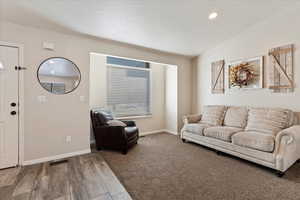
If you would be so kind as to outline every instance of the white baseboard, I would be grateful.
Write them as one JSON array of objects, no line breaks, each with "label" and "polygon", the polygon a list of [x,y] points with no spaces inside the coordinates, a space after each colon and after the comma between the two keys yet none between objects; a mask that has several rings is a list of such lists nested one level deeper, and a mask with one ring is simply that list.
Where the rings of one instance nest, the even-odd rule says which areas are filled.
[{"label": "white baseboard", "polygon": [[178,135],[178,133],[165,129],[162,129],[153,131],[145,132],[140,133],[140,136],[146,136],[147,135],[160,133],[165,132],[176,135]]},{"label": "white baseboard", "polygon": [[166,129],[163,131],[174,135],[180,135],[178,134],[180,133],[169,130]]},{"label": "white baseboard", "polygon": [[32,160],[24,161],[22,165],[31,165],[39,163],[42,163],[55,160],[60,159],[62,159],[75,156],[91,153],[91,149],[85,149],[87,150],[83,150],[69,153],[61,154],[53,156],[46,157]]},{"label": "white baseboard", "polygon": [[145,132],[140,133],[140,136],[143,136],[153,134],[164,132],[164,129],[160,129],[162,130],[158,130]]}]

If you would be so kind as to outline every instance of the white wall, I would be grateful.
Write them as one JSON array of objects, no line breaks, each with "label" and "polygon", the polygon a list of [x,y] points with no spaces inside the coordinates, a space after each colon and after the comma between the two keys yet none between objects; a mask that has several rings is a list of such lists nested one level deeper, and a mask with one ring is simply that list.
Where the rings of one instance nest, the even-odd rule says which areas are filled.
[{"label": "white wall", "polygon": [[141,133],[145,133],[153,131],[160,130],[164,129],[165,125],[165,120],[164,116],[165,110],[164,111],[165,105],[165,69],[163,65],[162,64],[154,63],[150,63],[152,76],[151,77],[151,108],[152,116],[149,118],[140,119],[136,119],[137,125],[142,128],[140,129]]},{"label": "white wall", "polygon": [[[141,134],[160,130],[165,129],[165,69],[165,65],[156,63],[150,63],[151,69],[151,109],[152,115],[148,117],[140,118],[134,118],[132,119],[128,118],[128,120],[134,120],[139,128]],[[106,102],[106,95],[107,87],[106,89],[107,81],[107,75],[106,56],[104,55],[92,53],[91,55],[90,84],[90,107],[103,107],[103,108],[107,107]]]},{"label": "white wall", "polygon": [[177,78],[177,66],[173,66],[170,65],[166,66],[165,77],[166,75],[165,84],[165,129],[173,133],[178,133],[178,127],[179,129],[177,122],[178,118],[177,113],[177,106],[178,108],[177,101],[178,96],[177,91],[177,85],[178,87]]},{"label": "white wall", "polygon": [[102,108],[107,106],[105,101],[107,96],[107,73],[106,60],[106,56],[101,55],[99,54],[91,53],[90,58],[90,104],[90,108],[102,107]]},{"label": "white wall", "polygon": [[[24,152],[26,161],[36,159],[88,149],[90,144],[89,103],[89,80],[90,52],[94,52],[157,62],[173,64],[178,66],[179,73],[178,104],[178,118],[191,112],[191,62],[190,58],[161,52],[153,50],[120,43],[107,40],[103,40],[75,34],[71,35],[36,28],[28,27],[6,22],[0,22],[0,40],[3,41],[19,43],[24,45],[24,67],[29,68],[25,72],[25,144]],[[49,93],[42,88],[37,81],[36,72],[39,65],[44,59],[56,56],[65,57],[75,62],[81,71],[82,79],[78,88],[72,93],[65,95],[54,95]],[[44,41],[55,43],[55,51],[49,51],[41,49]],[[47,102],[42,104],[37,101],[38,95],[42,95],[47,98]],[[72,136],[72,143],[66,143],[65,141],[66,136]],[[87,99],[82,103],[79,96],[83,96]],[[149,123],[149,126],[155,125]],[[179,122],[182,125],[181,119]]]},{"label": "white wall", "polygon": [[[219,45],[215,48],[208,50],[198,58],[197,77],[197,95],[195,99],[197,99],[197,109],[193,112],[200,112],[202,105],[211,104],[244,105],[251,106],[257,106],[280,107],[292,109],[296,111],[300,111],[300,106],[299,102],[300,96],[300,53],[299,49],[300,45],[300,26],[298,25],[300,20],[299,8],[294,9],[271,18],[246,30],[236,37]],[[263,55],[267,56],[268,50],[271,48],[291,43],[295,44],[294,68],[295,70],[295,81],[296,88],[294,93],[271,93],[271,91],[267,89],[249,91],[235,92],[228,92],[228,76],[225,80],[226,86],[226,93],[218,95],[218,94],[213,95],[210,91],[210,82],[211,76],[210,72],[211,62],[224,58],[227,64],[231,61],[235,60]],[[226,64],[226,77],[228,73]],[[265,66],[268,67],[268,59]]]}]

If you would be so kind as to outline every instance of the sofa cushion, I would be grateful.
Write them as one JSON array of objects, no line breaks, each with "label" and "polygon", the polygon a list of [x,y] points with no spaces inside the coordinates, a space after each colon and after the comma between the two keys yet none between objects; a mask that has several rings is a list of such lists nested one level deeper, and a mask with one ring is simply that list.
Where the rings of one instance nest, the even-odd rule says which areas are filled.
[{"label": "sofa cushion", "polygon": [[207,124],[195,123],[190,123],[192,124],[188,124],[184,125],[183,130],[183,131],[187,131],[195,134],[202,135],[203,135],[203,131],[206,127],[207,128],[211,126]]},{"label": "sofa cushion", "polygon": [[223,124],[224,117],[226,108],[225,106],[217,106],[219,105],[214,106],[210,105],[212,106],[204,106],[203,108],[202,117],[200,121],[200,123],[207,124],[215,126],[219,126]]},{"label": "sofa cushion", "polygon": [[247,124],[248,110],[246,107],[236,107],[232,106],[227,109],[224,120],[224,125],[227,126],[233,127],[244,128],[246,125]]},{"label": "sofa cushion", "polygon": [[211,137],[225,141],[231,142],[231,136],[236,133],[239,132],[243,131],[243,129],[234,127],[222,126],[217,126],[215,127],[211,127],[204,129],[204,135],[208,137]]},{"label": "sofa cushion", "polygon": [[249,111],[248,123],[247,124],[246,131],[254,131],[261,132],[273,135],[275,135],[283,129],[288,128],[290,125],[291,118],[293,118],[293,112],[287,109],[265,108],[250,108]]},{"label": "sofa cushion", "polygon": [[275,144],[275,138],[273,135],[261,133],[253,131],[247,131],[243,132],[237,133],[232,136],[232,143],[239,146],[246,147],[266,152],[273,152]]}]

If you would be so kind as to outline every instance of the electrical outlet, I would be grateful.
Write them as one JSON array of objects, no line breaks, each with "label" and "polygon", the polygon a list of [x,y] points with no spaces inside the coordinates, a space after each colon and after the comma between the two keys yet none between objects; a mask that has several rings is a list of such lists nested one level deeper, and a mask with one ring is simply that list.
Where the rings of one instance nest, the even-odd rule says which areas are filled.
[{"label": "electrical outlet", "polygon": [[66,141],[67,143],[71,143],[72,137],[70,136],[66,136]]},{"label": "electrical outlet", "polygon": [[85,96],[80,96],[80,100],[81,102],[85,102]]}]

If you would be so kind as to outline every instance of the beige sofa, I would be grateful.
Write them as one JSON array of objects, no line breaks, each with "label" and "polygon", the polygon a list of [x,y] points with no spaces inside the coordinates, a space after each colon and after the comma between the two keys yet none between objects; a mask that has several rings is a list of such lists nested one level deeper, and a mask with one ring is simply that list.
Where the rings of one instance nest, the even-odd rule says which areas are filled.
[{"label": "beige sofa", "polygon": [[275,108],[265,108],[222,106],[204,106],[203,111],[201,115],[192,115],[184,117],[184,126],[181,131],[181,137],[183,141],[191,141],[214,149],[220,151],[257,163],[276,170],[278,176],[282,176],[287,169],[300,159],[300,126],[297,125],[296,115],[291,110]]}]

